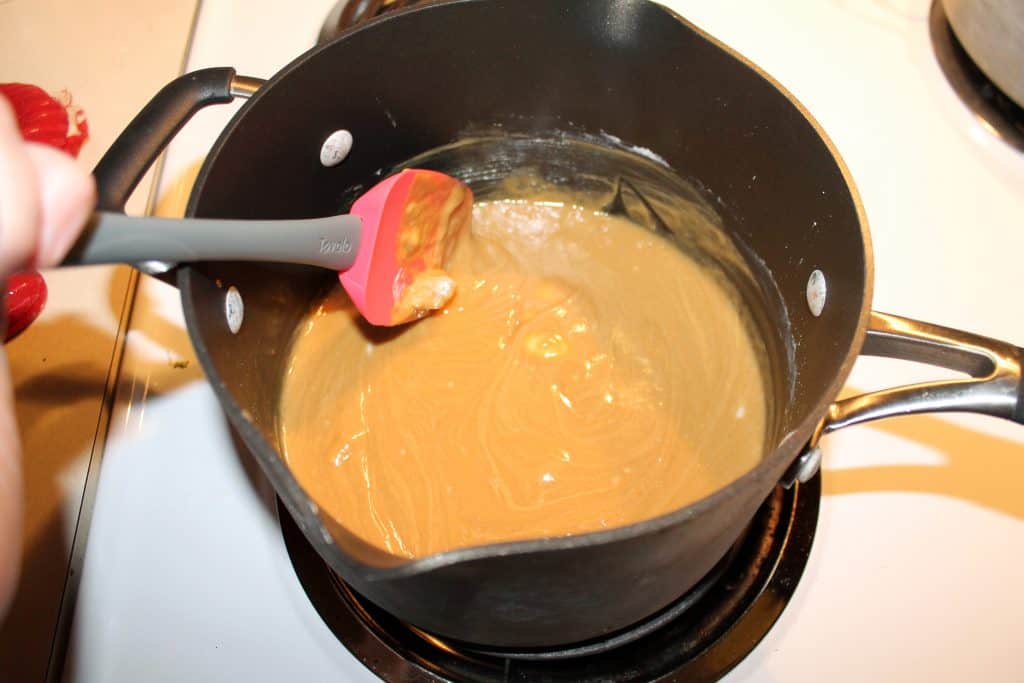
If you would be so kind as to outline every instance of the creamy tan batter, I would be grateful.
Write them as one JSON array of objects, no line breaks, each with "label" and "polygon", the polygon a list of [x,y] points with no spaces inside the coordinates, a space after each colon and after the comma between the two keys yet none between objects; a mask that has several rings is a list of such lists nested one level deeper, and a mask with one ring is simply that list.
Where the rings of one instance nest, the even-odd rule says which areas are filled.
[{"label": "creamy tan batter", "polygon": [[280,426],[287,461],[308,493],[334,518],[368,542],[399,556],[413,557],[484,543],[565,535],[615,527],[655,517],[703,497],[749,471],[762,456],[766,425],[764,390],[757,358],[741,311],[712,274],[661,237],[622,220],[559,202],[495,201],[474,205],[471,234],[460,241],[446,269],[458,285],[455,296],[441,312],[404,328],[380,330],[364,323],[342,294],[331,292],[311,315],[295,339],[281,401]]},{"label": "creamy tan batter", "polygon": [[456,283],[443,269],[469,221],[473,197],[470,189],[459,181],[439,173],[418,171],[411,184],[396,238],[394,257],[397,271],[391,286],[394,299],[390,316],[390,325],[396,325],[418,319],[444,307],[454,295]]}]

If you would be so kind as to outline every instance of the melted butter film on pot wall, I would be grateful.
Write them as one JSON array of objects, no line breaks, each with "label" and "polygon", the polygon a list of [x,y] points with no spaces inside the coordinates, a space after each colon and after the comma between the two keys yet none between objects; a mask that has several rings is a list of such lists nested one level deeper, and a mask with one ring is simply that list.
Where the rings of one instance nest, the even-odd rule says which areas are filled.
[{"label": "melted butter film on pot wall", "polygon": [[343,296],[333,291],[321,301],[295,338],[280,407],[281,434],[288,463],[307,492],[340,523],[370,543],[398,556],[418,557],[450,549],[504,541],[550,537],[612,528],[656,517],[704,497],[750,470],[762,456],[766,427],[764,384],[747,320],[718,277],[658,235],[621,219],[576,206],[563,195],[481,203],[474,205],[471,233],[458,244],[446,269],[458,285],[455,296],[441,312],[401,329],[379,330],[365,324]]}]

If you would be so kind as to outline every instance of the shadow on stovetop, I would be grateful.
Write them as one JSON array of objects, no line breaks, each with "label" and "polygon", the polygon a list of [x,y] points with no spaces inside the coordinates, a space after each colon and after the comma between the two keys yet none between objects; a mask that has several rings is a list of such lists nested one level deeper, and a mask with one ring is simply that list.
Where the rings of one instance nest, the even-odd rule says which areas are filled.
[{"label": "shadow on stovetop", "polygon": [[[78,579],[69,573],[73,566],[72,553],[84,509],[89,507],[87,481],[98,468],[107,425],[105,414],[112,404],[114,387],[106,381],[118,368],[119,358],[108,352],[120,352],[116,338],[104,327],[80,315],[65,314],[38,319],[23,336],[4,349],[12,360],[10,369],[15,396],[15,408],[22,447],[22,473],[26,497],[20,582],[9,610],[0,620],[0,679],[11,682],[52,680],[51,655],[64,646],[60,623],[66,588]],[[148,396],[169,392],[201,377],[185,360],[193,356],[187,333],[169,323],[151,330],[150,340],[167,352],[164,360],[156,356],[141,372],[149,377]],[[125,303],[127,268],[121,276],[110,279],[107,295],[111,316],[119,320]],[[73,360],[60,350],[64,345],[96,350],[87,361]],[[115,392],[123,397],[137,390],[123,377]],[[149,302],[138,300],[135,305],[148,306]]]},{"label": "shadow on stovetop", "polygon": [[872,428],[931,449],[943,456],[945,462],[938,464],[899,464],[829,469],[823,479],[823,495],[837,495],[870,492],[905,492],[938,494],[967,501],[1024,520],[1024,445],[1014,440],[1000,437],[934,416],[915,415],[876,422],[856,429]]}]

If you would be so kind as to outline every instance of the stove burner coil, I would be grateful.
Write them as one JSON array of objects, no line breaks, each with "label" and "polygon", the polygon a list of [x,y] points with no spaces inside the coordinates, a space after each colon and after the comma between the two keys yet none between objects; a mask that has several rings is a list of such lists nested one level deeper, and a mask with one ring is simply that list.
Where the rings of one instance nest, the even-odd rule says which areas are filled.
[{"label": "stove burner coil", "polygon": [[295,571],[314,608],[338,639],[360,662],[383,679],[425,683],[444,681],[535,681],[553,683],[573,681],[651,681],[660,679],[696,681],[717,681],[749,654],[774,624],[794,592],[807,561],[816,528],[821,492],[819,475],[806,484],[798,484],[788,491],[778,488],[761,507],[744,536],[711,574],[675,603],[633,627],[603,639],[552,650],[497,651],[442,639],[402,622],[358,595],[335,575],[313,549],[280,503],[278,507],[285,543]]},{"label": "stove burner coil", "polygon": [[955,35],[943,9],[941,0],[933,0],[929,18],[930,35],[938,64],[955,93],[974,114],[985,129],[998,138],[1020,151],[1024,151],[1024,110],[994,84],[972,60]]},{"label": "stove burner coil", "polygon": [[328,42],[344,31],[390,11],[397,11],[428,2],[430,0],[339,0],[326,19],[322,27],[317,41],[318,45]]}]

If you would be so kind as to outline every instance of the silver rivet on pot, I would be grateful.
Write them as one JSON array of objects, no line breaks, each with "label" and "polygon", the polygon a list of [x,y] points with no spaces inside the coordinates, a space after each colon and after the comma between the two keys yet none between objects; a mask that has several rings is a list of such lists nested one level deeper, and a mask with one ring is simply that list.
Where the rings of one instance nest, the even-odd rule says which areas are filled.
[{"label": "silver rivet on pot", "polygon": [[139,262],[136,266],[141,272],[151,275],[161,275],[171,270],[176,264],[172,262],[152,260]]},{"label": "silver rivet on pot", "polygon": [[807,483],[816,475],[820,468],[822,460],[822,452],[820,447],[812,447],[801,454],[796,464],[795,480],[803,484]]},{"label": "silver rivet on pot", "polygon": [[819,270],[814,270],[811,274],[808,281],[806,289],[806,298],[809,309],[813,316],[817,317],[821,315],[826,301],[827,293],[827,287],[824,274]]},{"label": "silver rivet on pot", "polygon": [[328,167],[332,167],[338,165],[347,157],[351,150],[353,143],[353,136],[348,130],[342,129],[330,134],[324,142],[320,151],[320,161],[323,166]]},{"label": "silver rivet on pot", "polygon": [[780,480],[780,484],[788,490],[795,483],[807,484],[820,470],[823,455],[819,446],[806,448],[788,468]]},{"label": "silver rivet on pot", "polygon": [[238,333],[242,324],[244,316],[244,304],[240,293],[234,286],[230,286],[227,291],[225,297],[224,307],[226,319],[230,331],[234,334]]}]

